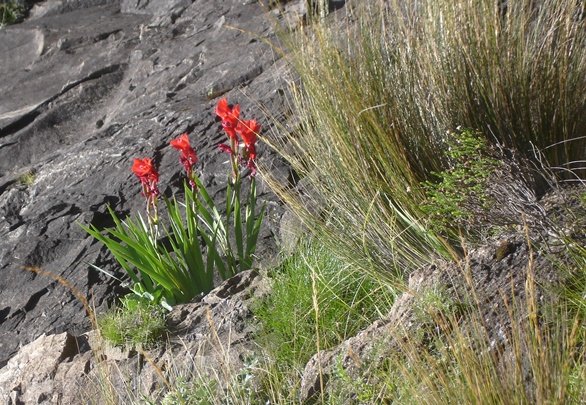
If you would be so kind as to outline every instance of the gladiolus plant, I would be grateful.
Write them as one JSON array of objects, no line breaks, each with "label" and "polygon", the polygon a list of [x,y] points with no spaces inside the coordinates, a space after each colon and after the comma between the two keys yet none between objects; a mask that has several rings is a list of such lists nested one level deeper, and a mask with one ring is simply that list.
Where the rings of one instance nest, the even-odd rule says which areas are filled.
[{"label": "gladiolus plant", "polygon": [[[240,105],[229,107],[227,99],[222,99],[217,103],[216,114],[222,121],[222,126],[228,137],[229,144],[221,144],[218,148],[229,154],[232,173],[227,185],[227,197],[225,214],[228,225],[233,225],[233,233],[236,249],[232,248],[230,239],[222,238],[220,242],[230,268],[238,267],[240,272],[251,267],[264,207],[261,211],[261,215],[257,217],[255,213],[256,209],[256,146],[257,136],[260,131],[260,125],[254,120],[240,120]],[[243,182],[243,173],[242,168],[247,169],[246,175],[250,178],[248,196],[246,206],[242,206],[241,202]],[[244,217],[242,211],[244,207]]]},{"label": "gladiolus plant", "polygon": [[[171,304],[188,302],[199,294],[212,290],[215,271],[224,280],[239,272],[251,268],[259,232],[264,215],[264,207],[257,213],[256,204],[256,142],[260,126],[255,120],[240,121],[240,106],[230,107],[224,98],[217,104],[216,113],[222,119],[222,126],[228,137],[230,145],[220,145],[220,149],[229,153],[231,163],[224,214],[222,214],[200,180],[195,170],[198,157],[189,140],[189,135],[185,133],[170,141],[170,146],[179,152],[179,160],[185,171],[184,201],[164,198],[168,226],[160,230],[158,203],[160,196],[158,188],[159,175],[151,158],[134,159],[132,170],[139,180],[146,203],[146,222],[139,213],[137,221],[130,218],[121,221],[114,211],[108,208],[115,224],[114,228],[106,229],[105,235],[94,226],[82,226],[86,231],[104,244],[129,276],[133,284],[133,293],[156,302],[169,309]],[[246,203],[240,202],[244,184],[248,187]]]}]

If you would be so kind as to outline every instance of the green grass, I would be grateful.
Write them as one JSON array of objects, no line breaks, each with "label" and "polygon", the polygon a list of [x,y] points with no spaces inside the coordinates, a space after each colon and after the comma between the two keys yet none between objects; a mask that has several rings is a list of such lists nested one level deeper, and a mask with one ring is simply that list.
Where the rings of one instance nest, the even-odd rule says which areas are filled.
[{"label": "green grass", "polygon": [[390,288],[373,278],[359,274],[352,267],[337,259],[325,248],[317,242],[305,245],[275,270],[272,294],[255,309],[255,315],[262,321],[264,332],[261,337],[275,349],[273,353],[279,361],[289,364],[305,364],[318,344],[315,331],[319,331],[319,346],[323,349],[327,349],[356,333],[371,322],[386,313],[393,301]]},{"label": "green grass", "polygon": [[127,345],[131,346],[148,347],[158,343],[166,331],[165,314],[160,306],[151,303],[144,299],[135,298],[128,296],[122,300],[123,305],[121,307],[112,309],[98,319],[98,324],[101,335],[105,340],[116,346],[122,346]]},{"label": "green grass", "polygon": [[273,281],[273,289],[271,295],[257,306],[254,312],[262,326],[256,341],[263,349],[267,357],[264,371],[259,376],[265,390],[264,397],[275,403],[295,402],[298,394],[301,372],[312,355],[321,350],[327,350],[354,335],[373,321],[387,313],[394,299],[391,289],[383,283],[357,272],[345,263],[333,257],[329,251],[315,241],[310,244],[304,244],[295,255],[289,258],[277,269]]}]

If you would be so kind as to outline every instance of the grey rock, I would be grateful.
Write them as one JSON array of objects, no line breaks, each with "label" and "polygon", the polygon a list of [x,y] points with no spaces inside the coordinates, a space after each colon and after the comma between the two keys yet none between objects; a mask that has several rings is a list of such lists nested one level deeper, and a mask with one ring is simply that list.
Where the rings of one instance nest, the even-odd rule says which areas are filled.
[{"label": "grey rock", "polygon": [[119,403],[129,403],[142,394],[154,401],[160,400],[165,394],[167,381],[181,380],[187,382],[199,378],[220,381],[219,389],[244,367],[247,359],[259,355],[252,339],[256,328],[250,309],[252,303],[266,295],[270,290],[270,283],[256,271],[245,271],[228,280],[197,302],[176,306],[168,316],[169,334],[167,342],[154,349],[128,348],[123,349],[109,346],[93,330],[76,339],[68,333],[40,337],[22,348],[0,371],[0,399],[9,404],[27,403],[50,404],[58,403],[67,404],[104,403],[107,396],[113,392]]},{"label": "grey rock", "polygon": [[0,369],[0,398],[9,404],[34,403],[56,403],[57,393],[56,389],[60,382],[56,382],[54,378],[61,363],[71,359],[78,351],[76,340],[72,335],[65,332],[58,335],[42,335],[33,342],[20,349],[17,355],[12,358],[4,368]]},{"label": "grey rock", "polygon": [[[220,201],[225,192],[226,158],[216,147],[226,139],[212,112],[219,96],[226,96],[231,103],[241,103],[244,117],[257,118],[268,132],[270,125],[260,111],[267,110],[277,117],[285,101],[282,89],[286,88],[283,65],[267,43],[274,38],[273,25],[265,9],[255,2],[198,0],[192,1],[76,1],[42,3],[37,6],[50,8],[28,20],[0,31],[0,72],[3,79],[0,85],[0,368],[23,346],[45,334],[69,333],[78,337],[91,327],[81,304],[70,291],[89,298],[99,312],[111,305],[123,289],[115,281],[90,268],[92,263],[120,277],[124,276],[108,252],[80,229],[77,223],[92,224],[102,228],[112,225],[105,208],[109,205],[122,216],[145,209],[138,183],[130,171],[133,157],[152,156],[159,167],[162,192],[169,197],[181,187],[181,169],[175,152],[168,147],[168,141],[187,130],[200,158],[198,169],[212,196]],[[267,203],[267,220],[258,244],[258,263],[265,263],[276,255],[275,236],[282,210],[277,198],[260,181],[259,198]],[[286,173],[288,168],[262,144],[259,148],[259,163]],[[28,172],[35,172],[33,184],[18,180]]]},{"label": "grey rock", "polygon": [[60,14],[79,9],[111,4],[118,4],[120,0],[47,0],[43,1],[38,1],[33,6],[29,13],[29,19],[35,19],[47,16]]},{"label": "grey rock", "polygon": [[190,4],[192,0],[121,0],[120,4],[122,13],[128,13],[147,14],[159,16],[167,15],[171,13],[175,10],[177,12],[178,10],[187,8]]}]

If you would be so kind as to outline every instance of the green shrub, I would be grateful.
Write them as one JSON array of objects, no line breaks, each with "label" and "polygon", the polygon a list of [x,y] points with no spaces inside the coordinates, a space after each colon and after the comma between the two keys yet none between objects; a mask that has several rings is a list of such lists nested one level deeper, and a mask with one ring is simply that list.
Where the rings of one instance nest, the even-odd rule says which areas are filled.
[{"label": "green shrub", "polygon": [[486,216],[495,202],[489,194],[489,180],[497,180],[494,175],[503,163],[491,156],[485,138],[480,134],[471,130],[462,130],[456,133],[451,134],[447,142],[449,146],[447,154],[450,162],[450,168],[439,173],[432,173],[440,182],[424,182],[422,185],[426,193],[426,200],[422,210],[429,216],[429,223],[433,230],[449,236],[458,236],[463,230],[469,235],[480,232],[480,225],[489,226],[490,219]]},{"label": "green shrub", "polygon": [[21,20],[24,16],[25,11],[23,6],[16,2],[12,1],[6,2],[0,2],[0,28],[1,28],[7,25],[13,24]]}]

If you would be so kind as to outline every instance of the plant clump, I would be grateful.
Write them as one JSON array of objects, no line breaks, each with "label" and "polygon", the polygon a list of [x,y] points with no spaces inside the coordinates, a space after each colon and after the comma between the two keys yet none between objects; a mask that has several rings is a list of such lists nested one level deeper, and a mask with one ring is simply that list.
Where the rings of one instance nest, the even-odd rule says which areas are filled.
[{"label": "plant clump", "polygon": [[434,182],[428,181],[422,183],[426,196],[423,211],[427,214],[430,227],[442,234],[457,234],[463,230],[468,235],[479,232],[480,226],[490,224],[490,218],[488,214],[496,202],[490,194],[490,181],[499,181],[494,174],[501,169],[504,162],[491,156],[486,140],[481,134],[470,130],[463,130],[449,135],[447,156],[449,163],[449,169],[438,173],[432,173],[439,181]]},{"label": "plant clump", "polygon": [[[106,234],[92,225],[81,227],[105,245],[131,279],[133,293],[170,309],[173,304],[188,302],[199,294],[206,293],[212,289],[216,273],[224,280],[237,273],[251,268],[261,224],[264,216],[264,206],[259,211],[256,206],[256,140],[260,125],[254,120],[240,120],[240,106],[230,107],[226,99],[221,99],[215,111],[222,120],[222,127],[228,136],[230,145],[220,144],[220,150],[229,154],[230,166],[225,204],[220,209],[207,191],[195,170],[198,157],[189,140],[189,135],[185,133],[170,141],[170,146],[180,152],[179,160],[185,171],[183,192],[184,202],[179,202],[175,196],[171,199],[163,197],[167,215],[166,221],[162,223],[159,213],[160,192],[158,187],[159,175],[152,158],[135,158],[131,170],[139,180],[146,203],[146,220],[139,214],[138,219],[128,218],[122,221],[112,209],[107,207],[116,227],[106,229]],[[247,191],[246,199],[242,198],[244,187]]]},{"label": "plant clump", "polygon": [[[515,157],[503,163],[517,165],[510,174],[504,166],[494,168],[504,171],[502,194],[494,204],[518,224],[527,209],[533,217],[542,215],[533,202],[551,187],[550,174],[563,183],[584,180],[583,154],[586,149],[586,32],[579,5],[574,0],[556,0],[507,2],[507,7],[495,0],[428,0],[413,2],[389,1],[362,2],[351,9],[347,30],[341,34],[337,21],[313,25],[310,35],[293,36],[291,63],[300,79],[292,84],[292,104],[299,123],[293,135],[278,147],[310,191],[302,198],[279,184],[271,185],[303,219],[305,224],[336,252],[362,269],[389,277],[400,276],[431,263],[438,255],[451,260],[461,251],[459,238],[441,231],[447,225],[440,213],[443,209],[457,218],[448,233],[455,234],[473,218],[466,210],[472,203],[482,209],[491,203],[481,195],[482,183],[491,182],[492,156],[460,158],[461,167],[457,169],[449,153],[459,128],[468,128],[485,151],[503,150],[503,156]],[[421,183],[438,181],[438,173],[444,173],[444,187],[464,185],[468,195],[458,196],[455,188],[450,197],[430,196]],[[434,219],[428,216],[438,202]],[[514,181],[507,185],[511,173]]]},{"label": "plant clump", "polygon": [[296,253],[285,260],[279,268],[275,269],[272,292],[253,309],[255,316],[260,320],[261,328],[256,339],[266,353],[269,364],[267,371],[259,373],[261,384],[275,403],[286,403],[294,399],[299,390],[299,376],[307,362],[314,353],[332,348],[349,337],[354,335],[374,320],[387,313],[395,298],[389,286],[379,280],[357,272],[350,266],[334,256],[316,240],[301,242]]},{"label": "plant clump", "polygon": [[98,325],[102,337],[115,346],[121,346],[125,345],[147,347],[151,346],[158,342],[166,331],[165,313],[161,307],[150,302],[150,301],[130,295],[121,299],[122,307],[111,310],[98,319]]},{"label": "plant clump", "polygon": [[20,21],[24,18],[25,8],[19,3],[15,1],[4,1],[0,3],[0,29],[5,26],[10,25],[16,23]]}]

